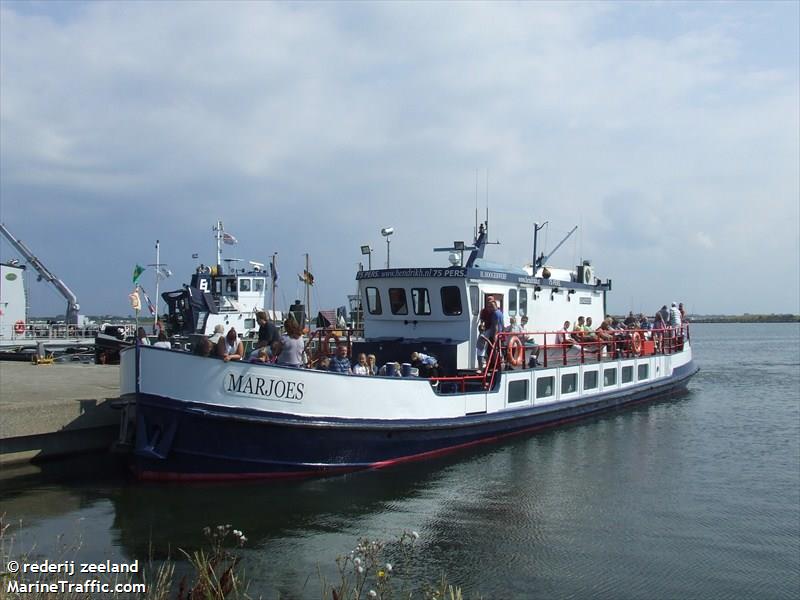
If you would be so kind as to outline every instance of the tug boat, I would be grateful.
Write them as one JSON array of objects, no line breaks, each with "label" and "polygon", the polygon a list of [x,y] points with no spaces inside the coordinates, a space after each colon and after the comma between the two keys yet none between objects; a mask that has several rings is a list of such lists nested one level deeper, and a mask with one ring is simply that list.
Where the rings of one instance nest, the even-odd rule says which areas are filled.
[{"label": "tug boat", "polygon": [[[588,260],[573,269],[547,268],[540,256],[524,268],[485,261],[487,227],[482,224],[471,247],[457,242],[449,249],[448,266],[362,270],[355,275],[363,309],[363,338],[350,340],[350,359],[362,352],[376,354],[379,363],[402,364],[401,375],[390,368],[386,376],[357,376],[318,370],[222,360],[146,346],[123,350],[121,360],[121,396],[136,406],[132,467],[139,478],[162,480],[211,480],[315,476],[389,466],[491,442],[683,392],[698,369],[693,360],[688,326],[660,329],[615,331],[612,340],[576,341],[558,331],[567,320],[573,323],[580,314],[602,323],[611,282],[598,280]],[[528,316],[529,330],[501,332],[488,344],[484,359],[477,357],[480,312],[490,295],[502,308],[505,327],[512,317]],[[434,377],[410,377],[407,361],[414,351],[437,357],[439,373]],[[320,352],[329,352],[329,344],[320,344]]]}]

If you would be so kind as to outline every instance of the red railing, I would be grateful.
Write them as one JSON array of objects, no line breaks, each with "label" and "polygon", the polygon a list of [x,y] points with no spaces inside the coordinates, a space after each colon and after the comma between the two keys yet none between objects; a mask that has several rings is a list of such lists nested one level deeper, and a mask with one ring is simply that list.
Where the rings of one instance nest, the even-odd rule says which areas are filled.
[{"label": "red railing", "polygon": [[[659,329],[604,330],[587,332],[563,331],[555,332],[500,332],[494,340],[488,342],[489,354],[484,369],[473,375],[466,375],[430,378],[432,382],[454,383],[463,393],[471,382],[480,383],[483,390],[493,389],[498,371],[519,368],[528,368],[531,355],[537,356],[537,363],[544,368],[558,364],[562,366],[661,354],[672,354],[683,350],[684,342],[690,340],[689,325]],[[533,339],[535,335],[541,337],[543,343],[534,345],[524,343]],[[510,346],[517,347],[521,342],[521,351],[508,352]],[[557,341],[548,344],[548,336]],[[515,337],[518,342],[511,342]]]}]

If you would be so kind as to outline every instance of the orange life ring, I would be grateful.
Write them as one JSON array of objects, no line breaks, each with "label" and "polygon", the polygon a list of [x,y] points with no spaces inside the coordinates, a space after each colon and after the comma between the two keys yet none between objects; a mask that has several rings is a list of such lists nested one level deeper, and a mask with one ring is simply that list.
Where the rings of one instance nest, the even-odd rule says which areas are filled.
[{"label": "orange life ring", "polygon": [[632,350],[635,355],[640,355],[642,351],[643,344],[642,343],[642,338],[639,332],[634,332],[632,336],[631,342]]},{"label": "orange life ring", "polygon": [[14,329],[15,333],[20,334],[24,333],[25,329],[25,322],[21,320],[17,320],[14,326]]},{"label": "orange life ring", "polygon": [[508,341],[507,352],[507,360],[511,365],[516,367],[522,365],[524,358],[524,348],[522,343],[517,336],[511,336]]}]

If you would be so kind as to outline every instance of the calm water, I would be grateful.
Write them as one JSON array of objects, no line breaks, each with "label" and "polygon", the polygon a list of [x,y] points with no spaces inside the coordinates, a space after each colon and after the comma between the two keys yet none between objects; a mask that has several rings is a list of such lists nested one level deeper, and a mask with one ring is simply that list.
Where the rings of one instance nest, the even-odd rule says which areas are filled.
[{"label": "calm water", "polygon": [[0,512],[9,520],[22,519],[14,546],[54,559],[62,547],[80,543],[79,555],[85,559],[146,559],[151,542],[158,557],[177,547],[198,547],[203,526],[230,522],[250,538],[243,554],[252,589],[268,598],[320,598],[317,568],[330,577],[335,574],[335,556],[351,551],[359,537],[392,539],[405,528],[420,532],[417,550],[408,567],[416,581],[436,582],[443,571],[470,596],[479,594],[486,598],[800,598],[800,325],[695,325],[692,330],[696,358],[701,368],[687,395],[447,458],[399,468],[288,484],[185,485],[143,484],[129,481],[108,465],[75,483],[59,480],[5,480],[0,495]]}]

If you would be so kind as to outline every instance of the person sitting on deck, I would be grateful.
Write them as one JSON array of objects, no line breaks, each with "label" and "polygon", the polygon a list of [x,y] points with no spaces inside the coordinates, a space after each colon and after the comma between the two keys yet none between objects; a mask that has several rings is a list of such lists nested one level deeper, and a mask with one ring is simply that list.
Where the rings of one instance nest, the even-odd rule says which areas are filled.
[{"label": "person sitting on deck", "polygon": [[372,354],[367,355],[368,375],[374,376],[378,374],[377,360],[376,355]]},{"label": "person sitting on deck", "polygon": [[525,334],[528,329],[528,319],[527,315],[523,315],[521,319],[521,324],[520,329],[522,333],[520,338],[525,348],[526,352],[530,351],[530,357],[528,360],[528,367],[533,368],[540,365],[538,360],[540,352],[540,347],[532,337]]},{"label": "person sitting on deck", "polygon": [[317,370],[330,371],[330,357],[324,356],[319,359],[315,368]]},{"label": "person sitting on deck", "polygon": [[603,343],[600,347],[601,354],[604,349],[613,353],[615,337],[611,329],[611,318],[607,317],[595,331],[596,338]]},{"label": "person sitting on deck", "polygon": [[629,314],[623,322],[624,325],[628,328],[630,328],[637,325],[637,321],[632,311],[629,311]]},{"label": "person sitting on deck", "polygon": [[224,326],[221,324],[217,324],[214,328],[212,335],[208,339],[215,348],[220,338],[222,338],[224,334]]},{"label": "person sitting on deck", "polygon": [[145,345],[150,345],[150,342],[148,338],[145,330],[142,326],[137,329],[136,341],[136,345],[140,346]]},{"label": "person sitting on deck", "polygon": [[225,361],[240,361],[244,355],[244,348],[242,343],[239,339],[235,329],[231,328],[225,337],[218,340],[217,345],[217,356],[221,358]]},{"label": "person sitting on deck", "polygon": [[171,345],[167,338],[166,334],[163,330],[158,333],[157,341],[153,345],[153,347],[167,349],[171,349]]},{"label": "person sitting on deck", "polygon": [[365,376],[369,374],[369,370],[367,360],[367,355],[364,353],[360,353],[358,357],[358,361],[352,368],[352,374],[360,376]]},{"label": "person sitting on deck", "polygon": [[332,372],[347,374],[352,374],[350,361],[348,358],[348,349],[346,343],[339,343],[337,346],[335,355],[331,358],[329,370]]},{"label": "person sitting on deck", "polygon": [[592,321],[592,317],[587,317],[585,321],[584,330],[584,341],[596,341],[597,337],[593,330]]},{"label": "person sitting on deck", "polygon": [[518,333],[516,334],[522,333],[523,329],[520,325],[517,324],[517,320],[515,316],[510,316],[510,322],[509,326],[504,329],[505,332],[512,333]]},{"label": "person sitting on deck", "polygon": [[565,321],[562,330],[556,335],[555,340],[555,345],[562,345],[567,344],[572,345],[572,341],[570,331],[570,321]]},{"label": "person sitting on deck", "polygon": [[576,342],[580,343],[584,341],[585,331],[585,316],[579,316],[573,328],[571,335],[572,340]]},{"label": "person sitting on deck", "polygon": [[437,359],[435,357],[419,352],[413,352],[411,355],[411,365],[417,368],[421,377],[439,377],[439,367]]},{"label": "person sitting on deck", "polygon": [[270,360],[267,348],[263,346],[256,349],[250,356],[249,362],[258,364],[259,363],[268,363]]}]

